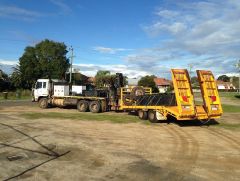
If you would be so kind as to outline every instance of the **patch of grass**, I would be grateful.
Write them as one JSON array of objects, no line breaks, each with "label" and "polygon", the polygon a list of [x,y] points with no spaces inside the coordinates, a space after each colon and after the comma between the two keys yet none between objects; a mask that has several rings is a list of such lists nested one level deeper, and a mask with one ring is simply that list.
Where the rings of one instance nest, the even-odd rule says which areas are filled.
[{"label": "patch of grass", "polygon": [[231,130],[239,130],[240,128],[240,124],[235,124],[223,123],[219,123],[221,124],[212,125],[214,126],[223,128]]},{"label": "patch of grass", "polygon": [[0,97],[1,102],[2,101],[9,100],[31,100],[31,96],[22,96],[19,98],[18,98],[14,96],[9,96],[7,97],[9,98],[5,99],[2,97]]},{"label": "patch of grass", "polygon": [[231,99],[235,99],[235,100],[240,98],[239,94],[236,92],[219,92],[220,97],[230,98]]},{"label": "patch of grass", "polygon": [[223,104],[222,103],[223,111],[226,112],[232,113],[236,113],[240,112],[240,106],[229,105]]},{"label": "patch of grass", "polygon": [[29,90],[21,90],[19,91],[14,91],[16,92],[9,91],[7,97],[7,99],[4,98],[4,96],[3,92],[0,92],[0,100],[22,100],[31,99],[31,91]]},{"label": "patch of grass", "polygon": [[52,119],[69,119],[76,120],[95,121],[108,121],[116,123],[129,123],[140,122],[139,118],[137,116],[129,115],[120,115],[114,114],[116,115],[111,115],[103,113],[96,114],[92,113],[61,113],[51,112],[47,112],[45,113],[24,113],[19,116],[21,116],[27,119],[39,119],[43,118]]}]

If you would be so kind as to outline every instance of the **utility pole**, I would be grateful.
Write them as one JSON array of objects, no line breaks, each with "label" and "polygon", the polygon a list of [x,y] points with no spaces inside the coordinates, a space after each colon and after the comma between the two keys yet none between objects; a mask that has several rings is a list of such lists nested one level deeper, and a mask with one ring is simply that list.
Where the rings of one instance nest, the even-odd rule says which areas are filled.
[{"label": "utility pole", "polygon": [[238,91],[240,95],[240,60],[237,61],[239,62],[235,64],[237,65],[235,65],[239,72],[239,76],[238,77],[239,80]]},{"label": "utility pole", "polygon": [[193,64],[188,64],[189,68],[189,72],[190,78],[191,79],[192,70],[193,66]]},{"label": "utility pole", "polygon": [[73,50],[72,46],[68,49],[71,51],[70,62],[71,60],[70,65],[70,77],[69,82],[71,85],[72,81],[72,66],[74,54],[73,56]]}]

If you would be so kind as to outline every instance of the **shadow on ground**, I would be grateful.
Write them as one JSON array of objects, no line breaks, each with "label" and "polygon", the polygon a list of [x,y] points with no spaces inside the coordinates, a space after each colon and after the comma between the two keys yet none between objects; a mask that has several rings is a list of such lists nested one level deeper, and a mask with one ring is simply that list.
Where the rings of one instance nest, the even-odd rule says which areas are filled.
[{"label": "shadow on ground", "polygon": [[172,123],[177,125],[181,127],[197,126],[208,126],[217,125],[220,123],[218,122],[214,119],[206,120],[177,120],[174,118],[172,118],[167,121],[170,123]]}]

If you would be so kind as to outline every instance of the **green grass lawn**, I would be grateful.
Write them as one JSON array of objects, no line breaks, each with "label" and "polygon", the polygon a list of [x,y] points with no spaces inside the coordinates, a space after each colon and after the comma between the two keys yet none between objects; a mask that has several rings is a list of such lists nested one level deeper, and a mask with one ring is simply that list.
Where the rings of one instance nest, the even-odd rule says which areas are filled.
[{"label": "green grass lawn", "polygon": [[0,97],[1,102],[2,101],[9,100],[31,100],[31,96],[22,96],[19,98],[18,98],[15,96],[10,96],[6,99],[5,99],[2,97]]},{"label": "green grass lawn", "polygon": [[7,99],[5,99],[4,94],[3,92],[0,92],[0,100],[27,100],[27,99],[31,100],[31,91],[29,90],[22,90],[18,96],[16,90],[15,92],[11,92],[13,91],[8,92],[7,97]]},{"label": "green grass lawn", "polygon": [[92,113],[69,113],[48,112],[44,113],[25,113],[21,114],[21,116],[27,119],[38,119],[42,118],[55,119],[67,119],[76,120],[95,121],[108,121],[116,123],[129,123],[140,122],[140,120],[137,116],[131,115],[124,115],[119,113],[119,116],[117,113],[113,115],[104,113],[100,113],[96,114]]},{"label": "green grass lawn", "polygon": [[229,105],[223,104],[222,103],[223,112],[226,113],[240,113],[240,106]]},{"label": "green grass lawn", "polygon": [[220,124],[212,125],[214,126],[224,128],[226,129],[239,131],[240,127],[240,123],[236,124],[237,123],[233,124],[221,122]]},{"label": "green grass lawn", "polygon": [[231,99],[240,100],[240,94],[236,92],[219,92],[220,97],[230,98]]}]

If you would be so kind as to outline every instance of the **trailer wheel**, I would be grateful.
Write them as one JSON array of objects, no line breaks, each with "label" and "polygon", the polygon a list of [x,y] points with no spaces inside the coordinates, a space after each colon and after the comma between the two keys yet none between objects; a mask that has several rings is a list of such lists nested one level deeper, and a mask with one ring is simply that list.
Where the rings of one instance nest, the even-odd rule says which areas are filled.
[{"label": "trailer wheel", "polygon": [[157,123],[158,121],[156,117],[156,111],[150,110],[148,112],[148,120],[152,123]]},{"label": "trailer wheel", "polygon": [[99,102],[97,101],[91,101],[89,105],[89,108],[92,113],[99,113],[101,109],[101,106]]},{"label": "trailer wheel", "polygon": [[80,100],[79,102],[78,100],[77,107],[78,111],[81,112],[87,112],[88,110],[88,106],[89,108],[88,103],[88,102],[84,100]]},{"label": "trailer wheel", "polygon": [[148,118],[148,112],[147,111],[139,110],[138,111],[138,117],[143,120],[147,120]]},{"label": "trailer wheel", "polygon": [[46,98],[41,98],[39,101],[39,107],[43,109],[49,108],[48,107],[48,99]]}]

